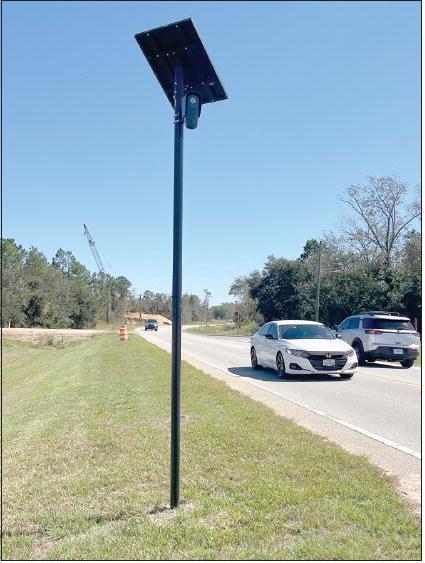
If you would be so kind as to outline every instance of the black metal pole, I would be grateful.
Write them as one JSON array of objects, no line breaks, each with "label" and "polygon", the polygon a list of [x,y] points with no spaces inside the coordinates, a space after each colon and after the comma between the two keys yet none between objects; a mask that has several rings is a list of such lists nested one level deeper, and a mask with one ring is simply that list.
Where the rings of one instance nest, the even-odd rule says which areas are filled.
[{"label": "black metal pole", "polygon": [[180,448],[180,379],[181,357],[181,335],[182,313],[181,301],[182,289],[182,220],[183,198],[183,125],[184,121],[183,110],[184,86],[183,68],[176,65],[174,85],[175,111],[174,168],[174,206],[173,251],[172,318],[172,351],[171,394],[171,473],[170,504],[171,508],[177,507],[179,503]]}]

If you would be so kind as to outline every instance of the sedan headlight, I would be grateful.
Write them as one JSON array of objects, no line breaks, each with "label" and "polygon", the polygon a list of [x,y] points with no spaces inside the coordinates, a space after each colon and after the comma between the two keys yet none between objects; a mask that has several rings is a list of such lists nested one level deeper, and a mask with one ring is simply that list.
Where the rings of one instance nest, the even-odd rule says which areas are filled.
[{"label": "sedan headlight", "polygon": [[304,357],[306,358],[310,356],[309,352],[303,350],[295,349],[286,349],[286,352],[294,356]]},{"label": "sedan headlight", "polygon": [[346,356],[348,357],[356,355],[355,351],[353,350],[355,349],[351,349],[351,350],[347,352]]}]

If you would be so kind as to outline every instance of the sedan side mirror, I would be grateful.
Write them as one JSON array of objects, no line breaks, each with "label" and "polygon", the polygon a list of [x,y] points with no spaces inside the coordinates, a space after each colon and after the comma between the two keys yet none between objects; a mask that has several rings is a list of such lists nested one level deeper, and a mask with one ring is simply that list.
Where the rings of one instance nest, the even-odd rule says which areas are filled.
[{"label": "sedan side mirror", "polygon": [[337,333],[335,336],[337,337],[335,338],[341,339],[341,335]]},{"label": "sedan side mirror", "polygon": [[267,335],[266,333],[266,338],[269,339],[274,339],[274,336],[272,334],[268,333]]}]

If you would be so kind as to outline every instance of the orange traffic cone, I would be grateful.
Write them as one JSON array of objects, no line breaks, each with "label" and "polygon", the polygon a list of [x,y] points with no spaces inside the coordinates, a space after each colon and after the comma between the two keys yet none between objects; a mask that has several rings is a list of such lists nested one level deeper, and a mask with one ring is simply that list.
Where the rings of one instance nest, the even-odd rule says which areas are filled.
[{"label": "orange traffic cone", "polygon": [[120,326],[120,341],[126,341],[128,340],[127,325],[126,326],[125,324]]}]

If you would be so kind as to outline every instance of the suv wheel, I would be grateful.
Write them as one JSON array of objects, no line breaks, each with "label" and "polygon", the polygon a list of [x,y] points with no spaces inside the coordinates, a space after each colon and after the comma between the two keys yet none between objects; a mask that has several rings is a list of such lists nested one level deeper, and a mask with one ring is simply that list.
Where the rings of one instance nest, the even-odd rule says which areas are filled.
[{"label": "suv wheel", "polygon": [[400,362],[403,368],[409,368],[413,366],[414,362],[414,360],[412,359],[408,359]]},{"label": "suv wheel", "polygon": [[359,366],[360,365],[364,365],[365,362],[364,351],[363,347],[361,343],[357,341],[352,344],[352,348],[353,348],[357,356]]}]

